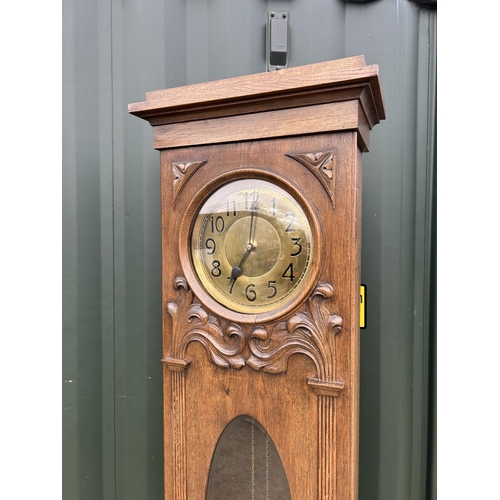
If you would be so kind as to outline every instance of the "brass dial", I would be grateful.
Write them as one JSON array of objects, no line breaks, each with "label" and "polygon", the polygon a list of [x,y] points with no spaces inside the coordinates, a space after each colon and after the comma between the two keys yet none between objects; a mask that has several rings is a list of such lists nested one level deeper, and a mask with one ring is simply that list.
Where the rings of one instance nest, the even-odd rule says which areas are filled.
[{"label": "brass dial", "polygon": [[195,219],[191,235],[191,253],[194,269],[204,289],[218,302],[229,309],[237,312],[253,314],[271,311],[294,299],[299,292],[310,270],[314,248],[310,223],[303,209],[294,197],[276,184],[264,180],[251,178],[230,182],[217,190],[204,202]]}]

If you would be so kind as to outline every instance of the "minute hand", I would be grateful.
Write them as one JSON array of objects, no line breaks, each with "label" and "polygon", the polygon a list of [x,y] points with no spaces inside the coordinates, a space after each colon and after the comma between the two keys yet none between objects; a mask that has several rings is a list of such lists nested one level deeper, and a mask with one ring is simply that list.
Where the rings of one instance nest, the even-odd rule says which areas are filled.
[{"label": "minute hand", "polygon": [[[246,246],[246,250],[239,264],[233,267],[231,271],[231,275],[229,281],[229,285],[233,284],[242,273],[242,266],[245,261],[250,253],[255,247],[252,241],[252,235],[254,228],[255,213],[256,205],[254,201],[251,206],[251,214],[249,234],[248,242]],[[231,289],[232,292],[232,286]]]},{"label": "minute hand", "polygon": [[253,201],[251,207],[251,216],[249,233],[248,244],[253,245],[252,240],[252,234],[254,226],[254,221],[255,213],[257,209],[256,205],[256,201]]}]

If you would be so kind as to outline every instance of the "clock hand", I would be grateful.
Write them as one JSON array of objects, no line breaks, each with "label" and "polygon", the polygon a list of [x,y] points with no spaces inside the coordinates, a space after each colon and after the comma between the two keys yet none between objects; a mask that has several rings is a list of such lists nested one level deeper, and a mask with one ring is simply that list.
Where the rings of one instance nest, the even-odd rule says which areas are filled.
[{"label": "clock hand", "polygon": [[256,247],[250,243],[249,242],[246,246],[246,251],[242,258],[242,259],[238,265],[233,267],[231,273],[230,281],[229,282],[229,286],[234,281],[240,276],[242,272],[241,268],[243,264],[252,250]]},{"label": "clock hand", "polygon": [[[254,231],[256,224],[254,224],[256,208],[256,201],[252,199],[251,209],[251,213],[249,235],[248,242],[246,246],[246,250],[244,254],[240,263],[232,268],[231,275],[229,279],[229,286],[231,286],[230,292],[232,292],[232,287],[237,279],[242,273],[242,266],[245,261],[252,250],[255,249],[255,246],[252,242],[252,234]],[[254,193],[253,198],[255,198],[255,194],[256,192],[254,187]]]},{"label": "clock hand", "polygon": [[[252,244],[252,232],[254,225],[254,217],[256,205],[254,204],[257,202],[253,201],[252,200],[251,209],[251,217],[250,224],[249,235],[248,244]],[[254,189],[254,197],[255,195],[255,187]]]}]

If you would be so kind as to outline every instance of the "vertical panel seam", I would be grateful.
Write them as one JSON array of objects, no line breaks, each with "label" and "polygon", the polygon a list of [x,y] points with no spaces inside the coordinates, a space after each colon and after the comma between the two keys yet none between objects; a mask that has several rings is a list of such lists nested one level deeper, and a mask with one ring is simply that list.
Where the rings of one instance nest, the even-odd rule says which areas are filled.
[{"label": "vertical panel seam", "polygon": [[426,186],[426,194],[428,198],[426,206],[427,211],[426,218],[426,248],[427,252],[426,273],[427,280],[426,287],[426,303],[427,309],[426,313],[427,333],[425,349],[428,354],[425,369],[426,382],[424,387],[426,400],[425,454],[422,458],[423,466],[422,491],[422,498],[429,498],[431,490],[429,483],[429,468],[431,464],[429,457],[431,446],[431,422],[432,414],[431,391],[432,376],[431,340],[432,319],[433,281],[432,273],[434,244],[433,240],[434,226],[434,193],[435,173],[434,169],[435,141],[435,66],[433,59],[433,40],[432,15],[429,10],[428,17],[428,74],[427,95],[429,95],[427,129],[427,150],[426,163],[428,176]]},{"label": "vertical panel seam", "polygon": [[427,11],[427,91],[426,145],[427,146],[425,167],[426,167],[425,188],[425,207],[424,260],[424,299],[422,315],[424,326],[422,369],[422,419],[422,426],[420,498],[426,498],[427,470],[426,466],[428,451],[429,419],[429,334],[430,324],[429,320],[430,304],[430,266],[432,237],[431,233],[432,215],[432,187],[433,177],[431,157],[433,153],[432,140],[433,98],[432,82],[434,73],[432,67],[431,14]]},{"label": "vertical panel seam", "polygon": [[[414,282],[413,291],[414,317],[413,332],[414,336],[413,355],[413,380],[414,394],[412,400],[412,425],[410,492],[411,498],[423,500],[426,495],[429,422],[429,370],[430,300],[432,228],[432,198],[433,169],[432,164],[433,144],[434,93],[432,87],[435,76],[433,52],[431,12],[420,9],[419,13],[422,17],[422,32],[418,35],[426,38],[425,42],[418,42],[422,52],[418,69],[417,78],[420,82],[420,73],[425,71],[425,81],[421,81],[417,90],[417,105],[421,94],[422,104],[421,111],[417,108],[416,124],[417,134],[416,157],[417,161],[416,168],[422,167],[422,176],[415,172],[415,195]],[[419,222],[419,210],[422,215]],[[419,275],[422,281],[418,283]],[[421,322],[415,324],[415,319]],[[425,152],[420,148],[425,147]]]},{"label": "vertical panel seam", "polygon": [[112,372],[113,380],[113,442],[113,498],[116,500],[117,482],[116,459],[116,399],[115,397],[116,391],[116,298],[115,273],[116,275],[115,254],[115,187],[114,134],[114,94],[113,51],[113,0],[110,0],[110,81],[111,123],[111,215],[112,235],[111,239],[112,249],[112,336],[112,362],[113,368]]},{"label": "vertical panel seam", "polygon": [[[429,404],[430,392],[430,354],[429,350],[430,346],[431,296],[432,239],[433,219],[433,195],[434,171],[433,166],[434,144],[434,124],[435,96],[433,87],[435,78],[435,71],[433,54],[432,27],[432,12],[426,11],[427,20],[426,69],[427,73],[425,133],[426,148],[425,157],[424,202],[422,207],[424,211],[423,218],[423,261],[422,266],[423,278],[421,311],[422,327],[422,358],[420,362],[421,376],[422,376],[420,389],[422,406],[421,411],[420,429],[421,433],[421,442],[411,444],[420,447],[420,462],[419,467],[420,473],[418,491],[418,498],[422,500],[427,497],[427,489],[429,441],[429,421],[431,408]],[[416,414],[413,410],[413,419]],[[415,491],[412,487],[412,496]]]}]

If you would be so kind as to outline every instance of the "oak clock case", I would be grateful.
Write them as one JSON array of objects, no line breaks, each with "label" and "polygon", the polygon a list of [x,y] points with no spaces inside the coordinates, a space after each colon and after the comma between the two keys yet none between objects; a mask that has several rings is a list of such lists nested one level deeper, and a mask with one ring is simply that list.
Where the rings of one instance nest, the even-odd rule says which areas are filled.
[{"label": "oak clock case", "polygon": [[[369,149],[370,130],[386,116],[376,65],[366,65],[363,55],[350,58],[147,93],[146,101],[129,105],[129,112],[151,122],[154,145],[160,152],[162,223],[163,371],[165,500],[238,500],[251,497],[302,500],[358,500],[359,350],[359,301],[361,250],[361,157]],[[229,451],[238,455],[238,461],[218,460]],[[227,447],[224,435],[237,439]],[[266,468],[275,458],[282,466]],[[253,446],[264,442],[264,453]]]},{"label": "oak clock case", "polygon": [[201,300],[209,306],[214,306],[214,301],[226,309],[225,315],[240,321],[254,321],[256,315],[262,320],[269,320],[290,310],[303,300],[310,290],[317,274],[312,262],[321,249],[317,218],[309,200],[287,179],[270,176],[267,171],[265,180],[262,172],[249,170],[246,178],[230,179],[224,176],[205,190],[210,193],[203,200],[195,199],[181,227],[188,229],[181,232],[179,253],[190,256],[190,260],[184,260],[184,269],[190,283],[199,293]]}]

